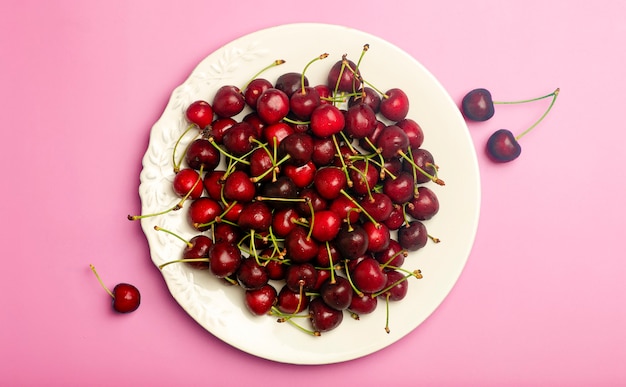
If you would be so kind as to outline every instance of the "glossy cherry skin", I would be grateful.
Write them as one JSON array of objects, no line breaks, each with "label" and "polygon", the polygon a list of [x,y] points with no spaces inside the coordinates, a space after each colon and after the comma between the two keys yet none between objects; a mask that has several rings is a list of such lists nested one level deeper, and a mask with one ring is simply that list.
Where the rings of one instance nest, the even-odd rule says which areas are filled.
[{"label": "glossy cherry skin", "polygon": [[120,313],[129,313],[135,310],[139,307],[141,300],[140,292],[135,286],[127,283],[120,283],[115,286],[112,292],[113,296],[112,306],[114,310]]},{"label": "glossy cherry skin", "polygon": [[346,60],[346,65],[353,69],[351,70],[344,65],[342,60],[339,60],[332,65],[327,76],[327,86],[332,90],[336,89],[339,91],[351,92],[359,89],[361,85],[359,78],[355,76],[353,71],[357,71],[357,74],[360,74],[354,62],[350,60]]},{"label": "glossy cherry skin", "polygon": [[246,204],[243,208],[239,216],[238,221],[239,226],[244,230],[253,230],[257,232],[263,232],[268,230],[272,223],[272,212],[269,206],[264,201],[254,201]]},{"label": "glossy cherry skin", "polygon": [[261,316],[268,313],[276,302],[277,298],[277,293],[274,287],[268,283],[257,289],[246,290],[245,295],[244,302],[248,310],[254,315]]},{"label": "glossy cherry skin", "polygon": [[206,172],[213,170],[219,165],[221,158],[221,153],[211,144],[209,140],[202,138],[193,141],[189,146],[185,155],[185,159],[189,167],[198,171],[202,167],[203,171]]},{"label": "glossy cherry skin", "polygon": [[426,220],[430,219],[438,213],[440,207],[438,199],[435,193],[429,188],[425,186],[420,186],[418,189],[418,195],[410,201],[406,208],[408,214],[418,220]]},{"label": "glossy cherry skin", "polygon": [[199,174],[194,170],[190,168],[184,168],[175,175],[173,182],[173,186],[174,192],[179,196],[184,198],[187,194],[190,199],[197,199],[203,194],[204,186]]},{"label": "glossy cherry skin", "polygon": [[365,254],[369,246],[368,236],[364,229],[357,224],[350,228],[344,225],[340,230],[335,240],[336,247],[344,259],[355,259]]},{"label": "glossy cherry skin", "polygon": [[508,129],[500,129],[492,134],[488,139],[486,149],[487,154],[492,161],[500,163],[509,162],[519,157],[521,153],[521,146],[513,134]]},{"label": "glossy cherry skin", "polygon": [[307,297],[303,292],[291,290],[287,285],[284,285],[279,292],[276,305],[278,309],[282,312],[286,314],[292,314],[299,313],[303,311],[308,307],[310,299],[308,295]]},{"label": "glossy cherry skin", "polygon": [[370,314],[376,310],[378,301],[377,297],[372,297],[372,295],[368,293],[356,294],[358,293],[354,292],[351,303],[348,308],[348,310],[354,313],[359,314]]},{"label": "glossy cherry skin", "polygon": [[329,307],[320,297],[316,297],[311,301],[309,305],[310,317],[313,328],[318,333],[331,331],[339,326],[343,320],[343,312]]},{"label": "glossy cherry skin", "polygon": [[188,210],[188,217],[191,225],[196,229],[200,231],[207,231],[211,226],[207,224],[215,220],[218,215],[220,215],[223,210],[219,202],[209,197],[200,197],[191,203]]},{"label": "glossy cherry skin", "polygon": [[405,277],[402,273],[396,270],[386,270],[387,278],[387,283],[385,288],[392,287],[381,295],[381,297],[387,297],[391,301],[399,301],[405,298],[408,292],[409,283]]},{"label": "glossy cherry skin", "polygon": [[297,187],[301,189],[309,186],[313,181],[317,171],[317,168],[313,162],[310,161],[302,165],[297,166],[290,164],[284,165],[281,169],[283,174],[289,177]]},{"label": "glossy cherry skin", "polygon": [[310,128],[314,135],[321,137],[328,137],[341,131],[345,125],[345,118],[343,113],[335,106],[328,104],[323,104],[319,106],[312,112],[310,120]]},{"label": "glossy cherry skin", "polygon": [[[288,72],[280,75],[277,79],[274,86],[276,89],[280,90],[285,93],[290,98],[296,91],[301,90],[302,80],[302,74],[297,72]],[[304,87],[309,86],[309,82],[306,76],[304,78]]]},{"label": "glossy cherry skin", "polygon": [[387,282],[387,274],[382,269],[378,261],[371,257],[366,257],[359,262],[350,273],[352,279],[359,290],[365,293],[375,293],[383,289]]},{"label": "glossy cherry skin", "polygon": [[390,125],[381,130],[380,134],[377,139],[376,145],[381,151],[381,155],[386,159],[397,157],[400,151],[405,152],[407,151],[410,144],[408,136],[401,128],[396,125]]},{"label": "glossy cherry skin", "polygon": [[341,220],[335,212],[328,210],[321,211],[314,212],[314,218],[312,218],[313,224],[311,225],[313,238],[321,242],[331,241],[336,237],[340,229],[341,224]]},{"label": "glossy cherry skin", "polygon": [[464,97],[461,104],[461,110],[465,118],[474,121],[485,121],[491,118],[494,114],[495,110],[491,94],[489,91],[483,88],[479,88],[469,91]]},{"label": "glossy cherry skin", "polygon": [[288,163],[298,166],[304,165],[310,161],[312,156],[314,143],[312,137],[306,133],[296,132],[282,139],[279,145],[279,153],[280,157],[289,157]]},{"label": "glossy cherry skin", "polygon": [[250,181],[250,177],[243,171],[235,171],[229,174],[224,183],[223,190],[223,194],[226,199],[241,202],[248,202],[255,198],[256,188],[254,184]]},{"label": "glossy cherry skin", "polygon": [[238,87],[230,85],[224,85],[217,90],[212,103],[214,113],[221,117],[232,117],[240,113],[245,108],[245,101],[243,95]]},{"label": "glossy cherry skin", "polygon": [[247,290],[254,289],[258,289],[267,284],[269,280],[269,276],[265,267],[259,264],[255,258],[250,257],[243,260],[236,273],[237,280],[241,287]]},{"label": "glossy cherry skin", "polygon": [[349,107],[346,113],[345,120],[345,133],[350,136],[356,139],[360,139],[371,135],[375,130],[377,123],[377,119],[376,114],[368,104],[361,103]]},{"label": "glossy cherry skin", "polygon": [[403,204],[409,201],[414,197],[415,191],[415,182],[412,174],[408,172],[403,171],[395,175],[395,179],[391,178],[387,179],[383,182],[383,193],[389,197],[394,204]]},{"label": "glossy cherry skin", "polygon": [[299,89],[290,96],[290,110],[296,117],[302,120],[309,120],[313,110],[321,104],[320,96],[316,88],[310,87],[306,87],[303,89]]},{"label": "glossy cherry skin", "polygon": [[329,278],[321,285],[319,292],[326,305],[327,305],[334,309],[341,310],[347,309],[352,301],[353,291],[351,284],[347,279],[341,276],[336,276],[334,282]]},{"label": "glossy cherry skin", "polygon": [[243,93],[246,104],[251,108],[256,109],[257,100],[262,93],[266,90],[273,87],[272,83],[268,80],[263,78],[256,78],[248,83]]},{"label": "glossy cherry skin", "polygon": [[362,224],[362,228],[364,229],[368,236],[368,252],[375,253],[381,251],[387,248],[389,244],[391,239],[391,235],[390,231],[386,225],[382,223],[378,223],[377,225],[370,221],[367,221]]},{"label": "glossy cherry skin", "polygon": [[269,125],[277,123],[289,114],[289,96],[280,90],[275,88],[271,88],[264,91],[257,100],[257,105],[256,109],[259,116],[265,123]]},{"label": "glossy cherry skin", "polygon": [[296,226],[285,238],[284,243],[287,255],[288,258],[297,263],[302,263],[311,261],[318,254],[319,244],[312,238],[308,238],[308,230],[301,226]]},{"label": "glossy cherry skin", "polygon": [[317,278],[317,271],[313,265],[309,263],[298,263],[288,266],[285,281],[286,285],[294,292],[307,291],[313,290],[316,284]]},{"label": "glossy cherry skin", "polygon": [[202,100],[198,100],[189,105],[185,113],[187,118],[190,122],[196,124],[201,130],[207,127],[213,122],[213,110],[211,105],[207,102]]},{"label": "glossy cherry skin", "polygon": [[381,98],[379,93],[370,87],[365,87],[360,90],[360,92],[350,98],[348,102],[348,106],[353,106],[362,103],[368,105],[375,113],[379,113]]},{"label": "glossy cherry skin", "polygon": [[[423,148],[417,149],[412,149],[412,155],[414,163],[424,171],[432,176],[436,175],[436,169],[435,165],[434,158],[431,152]],[[418,184],[422,184],[430,181],[430,178],[420,171],[418,170],[416,174],[415,181]],[[405,163],[403,166],[404,169],[412,174],[412,170],[413,166],[409,163]]]},{"label": "glossy cherry skin", "polygon": [[428,236],[427,231],[425,225],[421,222],[416,220],[402,226],[398,231],[398,241],[403,248],[409,251],[415,251],[420,249],[424,247],[428,240]]},{"label": "glossy cherry skin", "polygon": [[219,278],[229,277],[234,274],[235,274],[242,260],[241,252],[235,244],[223,242],[216,243],[210,248],[209,253],[210,264],[209,268],[212,274]]},{"label": "glossy cherry skin", "polygon": [[341,193],[342,189],[346,188],[347,179],[343,171],[337,167],[325,167],[318,170],[313,183],[318,193],[325,199],[330,200],[337,198]]},{"label": "glossy cherry skin", "polygon": [[236,156],[241,156],[251,151],[254,145],[253,140],[257,138],[257,132],[253,126],[245,122],[239,122],[234,125],[223,135],[223,142],[224,146],[228,152]]},{"label": "glossy cherry skin", "polygon": [[391,239],[388,244],[386,248],[374,254],[374,258],[381,264],[385,266],[401,267],[404,263],[405,259],[408,255],[407,250],[403,248],[397,240]]},{"label": "glossy cherry skin", "polygon": [[416,149],[421,147],[423,143],[425,137],[422,128],[414,119],[406,118],[396,123],[397,126],[404,130],[407,135],[409,139],[409,144],[412,149]]},{"label": "glossy cherry skin", "polygon": [[409,101],[408,97],[404,91],[398,88],[394,88],[387,91],[381,101],[380,108],[380,113],[386,118],[391,121],[397,122],[406,118],[409,110]]}]

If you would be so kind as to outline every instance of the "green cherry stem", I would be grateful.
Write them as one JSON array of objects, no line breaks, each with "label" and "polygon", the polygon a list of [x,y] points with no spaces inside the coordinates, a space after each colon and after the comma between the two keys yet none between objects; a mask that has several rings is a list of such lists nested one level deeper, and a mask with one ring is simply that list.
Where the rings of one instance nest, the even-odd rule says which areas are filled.
[{"label": "green cherry stem", "polygon": [[493,101],[493,104],[521,104],[536,101],[547,98],[555,96],[559,91],[558,87],[556,90],[548,94],[538,97],[534,98],[515,101]]},{"label": "green cherry stem", "polygon": [[[545,96],[538,98],[539,99],[540,99],[552,96],[552,100],[546,111],[543,114],[534,124],[524,131],[515,137],[517,141],[529,132],[539,124],[547,115],[550,111],[554,105],[560,91],[560,88],[557,88],[555,91]],[[528,100],[531,101],[533,100]]]}]

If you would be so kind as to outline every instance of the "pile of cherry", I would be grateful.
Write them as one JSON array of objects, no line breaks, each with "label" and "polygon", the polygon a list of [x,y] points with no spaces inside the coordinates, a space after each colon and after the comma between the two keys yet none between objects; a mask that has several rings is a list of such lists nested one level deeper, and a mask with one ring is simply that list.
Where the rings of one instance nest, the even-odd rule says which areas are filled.
[{"label": "pile of cherry", "polygon": [[[174,148],[174,171],[173,190],[182,199],[175,207],[160,213],[128,217],[133,220],[177,210],[183,213],[198,234],[189,240],[161,227],[154,228],[169,233],[183,241],[181,258],[162,264],[161,269],[172,263],[191,265],[195,269],[208,271],[228,284],[241,286],[246,308],[255,315],[270,315],[316,336],[339,326],[346,312],[354,318],[373,312],[380,302],[401,301],[407,293],[410,278],[422,278],[420,270],[408,270],[402,267],[408,254],[438,240],[428,234],[425,223],[439,212],[439,200],[427,184],[445,184],[438,176],[432,153],[422,147],[424,134],[418,123],[409,117],[409,98],[403,90],[395,88],[382,92],[362,75],[358,64],[367,50],[367,45],[357,63],[344,56],[330,66],[325,83],[310,86],[306,73],[308,67],[328,54],[314,58],[301,72],[285,72],[273,82],[261,77],[262,71],[243,86],[225,85],[219,88],[211,102],[199,100],[187,107],[185,114],[190,124]],[[186,147],[180,146],[188,136],[194,136]]]}]

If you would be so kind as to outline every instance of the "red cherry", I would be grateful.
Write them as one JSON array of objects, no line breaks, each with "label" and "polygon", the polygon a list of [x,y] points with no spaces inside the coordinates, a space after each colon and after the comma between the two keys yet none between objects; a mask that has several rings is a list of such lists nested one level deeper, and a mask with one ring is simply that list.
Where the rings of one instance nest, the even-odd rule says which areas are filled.
[{"label": "red cherry", "polygon": [[111,292],[104,284],[94,266],[90,265],[91,270],[95,275],[101,285],[109,295],[113,298],[112,302],[112,306],[114,310],[120,313],[129,313],[135,310],[139,307],[141,300],[140,292],[135,286],[127,283],[118,283]]},{"label": "red cherry", "polygon": [[203,194],[204,186],[199,174],[194,170],[190,168],[186,168],[179,171],[175,176],[173,182],[173,187],[174,191],[178,196],[183,197],[187,196],[191,199],[197,199]]},{"label": "red cherry", "polygon": [[253,314],[259,316],[269,313],[272,307],[276,302],[277,296],[275,288],[268,283],[257,289],[246,290],[245,295],[245,300],[244,302],[248,310]]},{"label": "red cherry", "polygon": [[299,188],[304,188],[308,186],[313,182],[317,169],[315,165],[311,160],[307,163],[299,166],[289,164],[282,167],[282,173],[287,176],[290,177],[294,184]]},{"label": "red cherry", "polygon": [[213,110],[210,104],[206,101],[198,100],[189,105],[185,113],[187,118],[190,122],[196,124],[201,130],[207,127],[213,122]]},{"label": "red cherry", "polygon": [[318,193],[324,198],[330,200],[337,198],[341,194],[341,190],[346,188],[347,183],[347,179],[343,171],[337,167],[325,167],[319,169],[314,179],[313,183]]},{"label": "red cherry", "polygon": [[229,200],[241,202],[248,202],[254,200],[256,193],[256,187],[251,181],[249,176],[244,171],[235,171],[229,174],[224,183],[223,190],[224,197]]},{"label": "red cherry", "polygon": [[330,241],[336,237],[340,229],[341,224],[341,220],[335,212],[328,210],[315,212],[313,219],[314,221],[312,227],[312,237],[321,242]]},{"label": "red cherry", "polygon": [[192,202],[188,210],[188,217],[191,225],[196,229],[200,231],[207,231],[211,226],[207,224],[215,220],[218,215],[220,215],[223,210],[219,202],[209,197],[200,197]]},{"label": "red cherry", "polygon": [[219,278],[224,278],[235,274],[241,263],[242,259],[241,251],[235,244],[223,242],[213,244],[209,250],[210,270],[212,274]]},{"label": "red cherry", "polygon": [[394,88],[387,91],[381,100],[380,109],[380,113],[386,118],[391,121],[397,122],[406,118],[409,110],[409,100],[407,95],[400,88]]},{"label": "red cherry", "polygon": [[289,112],[289,98],[285,92],[275,88],[271,88],[264,91],[258,99],[256,109],[259,116],[266,124],[273,124],[282,120]]},{"label": "red cherry", "polygon": [[207,261],[194,261],[186,262],[189,266],[199,270],[207,270],[209,266],[208,258],[210,249],[213,245],[213,240],[207,236],[201,234],[195,236],[189,240],[182,253],[182,259],[207,259]]},{"label": "red cherry", "polygon": [[378,261],[370,257],[362,259],[351,272],[351,278],[353,279],[354,283],[359,290],[366,293],[376,293],[383,289],[387,283],[387,275],[381,268]]},{"label": "red cherry", "polygon": [[239,88],[231,85],[225,85],[218,89],[214,97],[212,105],[214,113],[221,117],[232,117],[240,113],[245,106],[245,100]]},{"label": "red cherry", "polygon": [[311,301],[309,305],[310,317],[313,328],[317,334],[333,330],[339,326],[343,320],[343,311],[334,309],[327,305],[320,297],[316,297]]}]

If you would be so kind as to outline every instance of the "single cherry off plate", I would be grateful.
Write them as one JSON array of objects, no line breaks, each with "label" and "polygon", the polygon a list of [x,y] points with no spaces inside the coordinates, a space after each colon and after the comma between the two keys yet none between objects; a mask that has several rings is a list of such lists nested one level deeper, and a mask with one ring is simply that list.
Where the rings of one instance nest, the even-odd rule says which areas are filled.
[{"label": "single cherry off plate", "polygon": [[[198,64],[186,81],[174,90],[164,112],[152,128],[148,148],[144,156],[139,189],[143,214],[153,213],[173,206],[179,199],[172,191],[171,153],[173,145],[187,125],[184,113],[188,105],[199,99],[211,100],[217,89],[225,84],[242,85],[261,69],[277,59],[283,59],[287,62],[264,73],[263,77],[274,81],[281,74],[291,71],[301,72],[306,63],[319,54],[328,53],[330,57],[308,68],[307,76],[311,84],[323,83],[332,64],[344,54],[353,60],[358,59],[364,44],[371,46],[361,64],[362,72],[371,83],[385,89],[400,87],[407,93],[411,104],[409,116],[420,124],[426,134],[423,147],[432,152],[446,185],[426,184],[437,193],[441,210],[428,224],[428,230],[442,241],[437,244],[432,243],[405,258],[404,268],[421,269],[424,278],[410,283],[406,299],[390,305],[390,334],[385,332],[385,308],[381,307],[357,321],[346,315],[341,326],[318,337],[312,337],[287,324],[279,324],[274,317],[252,315],[245,307],[241,288],[226,286],[206,271],[197,271],[184,264],[167,265],[161,272],[171,294],[186,312],[208,331],[225,342],[252,355],[279,362],[295,364],[325,364],[347,361],[371,354],[400,340],[421,324],[445,299],[461,274],[472,247],[479,219],[480,189],[476,154],[464,120],[455,102],[433,76],[411,56],[397,47],[375,36],[343,26],[307,23],[283,25],[259,31],[235,40],[216,50]],[[164,216],[143,218],[140,222],[148,241],[152,260],[157,266],[181,255],[182,245],[167,234],[155,232],[154,225],[175,231],[184,237],[191,238],[197,233],[188,223],[183,213],[171,212]]]}]

